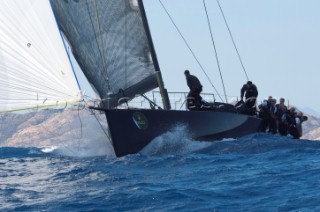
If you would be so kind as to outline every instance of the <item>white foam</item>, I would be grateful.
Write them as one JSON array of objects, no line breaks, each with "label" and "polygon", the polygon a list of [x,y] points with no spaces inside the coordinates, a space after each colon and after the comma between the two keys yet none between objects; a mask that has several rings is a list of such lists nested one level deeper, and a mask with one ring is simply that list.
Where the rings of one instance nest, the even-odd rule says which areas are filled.
[{"label": "white foam", "polygon": [[45,153],[50,153],[59,148],[55,146],[50,146],[52,147],[45,147],[40,150]]},{"label": "white foam", "polygon": [[225,138],[220,141],[236,141],[238,139],[230,138]]},{"label": "white foam", "polygon": [[187,127],[183,125],[179,125],[175,127],[170,131],[156,138],[140,152],[141,154],[146,155],[152,155],[175,154],[185,154],[194,152],[207,147],[211,145],[211,143],[209,142],[201,142],[192,140],[189,135]]}]

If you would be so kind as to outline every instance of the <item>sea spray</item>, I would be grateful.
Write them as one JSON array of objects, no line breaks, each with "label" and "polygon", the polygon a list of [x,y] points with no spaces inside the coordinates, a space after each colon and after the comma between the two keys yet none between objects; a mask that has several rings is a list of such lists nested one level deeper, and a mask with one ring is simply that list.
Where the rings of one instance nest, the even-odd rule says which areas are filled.
[{"label": "sea spray", "polygon": [[207,142],[201,142],[192,140],[189,135],[187,126],[180,124],[176,126],[171,130],[161,135],[156,138],[141,151],[141,154],[146,155],[153,155],[174,154],[185,154],[193,152],[211,145],[211,143]]}]

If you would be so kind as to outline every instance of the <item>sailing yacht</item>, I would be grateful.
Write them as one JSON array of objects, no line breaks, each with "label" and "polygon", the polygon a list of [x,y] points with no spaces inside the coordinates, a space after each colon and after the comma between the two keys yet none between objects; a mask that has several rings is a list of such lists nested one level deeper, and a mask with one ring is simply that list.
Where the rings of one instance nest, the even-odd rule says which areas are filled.
[{"label": "sailing yacht", "polygon": [[[181,110],[171,109],[169,98],[163,82],[160,69],[148,24],[142,0],[4,0],[0,7],[0,32],[2,36],[0,46],[0,53],[1,95],[8,95],[8,101],[4,105],[3,111],[12,111],[24,108],[42,107],[80,101],[82,97],[79,85],[67,52],[65,40],[70,45],[73,54],[87,79],[101,99],[101,105],[92,109],[103,111],[106,116],[109,128],[109,132],[116,155],[121,156],[138,153],[154,139],[178,125],[185,125],[191,138],[203,141],[211,141],[224,138],[234,138],[256,132],[261,120],[254,116],[240,113],[236,110],[230,110],[231,105],[214,102],[210,110]],[[118,105],[131,100],[138,95],[142,95],[158,87],[163,101],[163,107],[153,107],[149,109],[133,108],[118,109]],[[150,100],[151,105],[156,105]]]}]

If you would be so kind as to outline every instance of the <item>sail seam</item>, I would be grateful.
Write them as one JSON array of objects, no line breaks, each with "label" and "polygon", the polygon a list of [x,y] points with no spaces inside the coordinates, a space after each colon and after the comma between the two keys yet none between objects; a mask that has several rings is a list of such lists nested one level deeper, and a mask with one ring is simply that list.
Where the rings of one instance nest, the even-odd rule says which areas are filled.
[{"label": "sail seam", "polygon": [[94,3],[96,11],[97,20],[98,24],[98,28],[100,37],[100,41],[102,46],[102,51],[99,47],[100,52],[102,59],[101,57],[103,64],[105,73],[107,78],[107,82],[108,90],[110,90],[109,78],[108,73],[106,66],[105,55],[104,47],[104,43],[102,38],[101,27],[99,16],[97,5],[95,1],[94,2]]}]

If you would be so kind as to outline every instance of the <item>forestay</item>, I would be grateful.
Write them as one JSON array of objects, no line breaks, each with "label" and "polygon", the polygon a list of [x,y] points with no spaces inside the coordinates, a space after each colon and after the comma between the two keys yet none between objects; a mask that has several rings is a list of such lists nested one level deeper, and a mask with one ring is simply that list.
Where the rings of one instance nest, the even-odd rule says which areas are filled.
[{"label": "forestay", "polygon": [[53,105],[59,105],[80,100],[81,98],[78,85],[72,68],[60,33],[49,1],[45,0],[1,0],[0,9],[0,107],[0,111],[9,111],[30,108],[34,108],[45,107]]},{"label": "forestay", "polygon": [[155,67],[151,55],[147,37],[143,22],[139,5],[137,0],[50,0],[60,28],[66,36],[72,47],[72,51],[82,70],[89,81],[95,88],[104,102],[110,104],[107,100],[108,94],[113,93],[115,98],[112,102],[112,106],[116,106],[118,98],[125,96],[132,98],[136,94],[142,94],[157,87],[155,75]]}]

